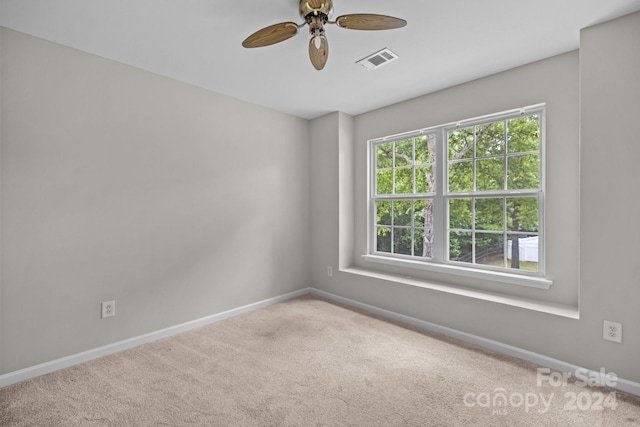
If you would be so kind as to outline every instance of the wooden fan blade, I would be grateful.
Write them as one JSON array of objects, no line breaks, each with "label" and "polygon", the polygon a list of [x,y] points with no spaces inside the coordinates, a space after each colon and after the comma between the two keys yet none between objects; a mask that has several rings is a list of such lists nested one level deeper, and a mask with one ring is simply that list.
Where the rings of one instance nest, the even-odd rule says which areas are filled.
[{"label": "wooden fan blade", "polygon": [[281,42],[294,36],[299,32],[299,28],[297,24],[293,22],[285,22],[283,23],[275,24],[259,30],[248,37],[242,42],[242,46],[246,48],[251,48],[267,46]]},{"label": "wooden fan blade", "polygon": [[343,15],[337,18],[335,22],[339,26],[343,28],[358,30],[382,30],[399,28],[403,27],[408,23],[402,19],[384,15],[370,14],[350,14],[348,15]]},{"label": "wooden fan blade", "polygon": [[[317,70],[322,70],[326,64],[328,57],[328,43],[326,38],[324,35],[312,37],[309,44],[309,54],[311,62],[316,69]],[[319,40],[319,46],[316,46],[316,38],[320,39]]]}]

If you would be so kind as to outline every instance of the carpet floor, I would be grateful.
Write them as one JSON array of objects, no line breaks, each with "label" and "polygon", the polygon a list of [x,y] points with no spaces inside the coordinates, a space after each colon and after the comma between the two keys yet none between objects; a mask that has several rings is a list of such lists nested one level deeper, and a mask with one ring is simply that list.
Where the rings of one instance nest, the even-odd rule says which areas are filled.
[{"label": "carpet floor", "polygon": [[305,296],[70,368],[0,389],[0,425],[7,426],[348,426],[640,426],[640,398],[613,390],[568,382],[560,386],[548,372],[539,373],[536,365],[390,321],[311,296]]}]

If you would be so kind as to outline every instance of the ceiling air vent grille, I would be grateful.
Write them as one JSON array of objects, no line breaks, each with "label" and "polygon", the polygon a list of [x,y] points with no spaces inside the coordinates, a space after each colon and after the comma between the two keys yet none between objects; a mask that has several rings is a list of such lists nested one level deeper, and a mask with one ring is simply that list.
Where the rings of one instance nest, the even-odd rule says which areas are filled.
[{"label": "ceiling air vent grille", "polygon": [[356,62],[368,70],[376,69],[400,57],[388,49],[385,48],[368,56]]}]

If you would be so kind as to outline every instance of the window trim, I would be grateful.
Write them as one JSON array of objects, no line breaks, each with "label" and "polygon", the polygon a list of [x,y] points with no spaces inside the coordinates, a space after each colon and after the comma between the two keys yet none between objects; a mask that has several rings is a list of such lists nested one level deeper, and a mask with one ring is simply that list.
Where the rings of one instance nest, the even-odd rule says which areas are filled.
[{"label": "window trim", "polygon": [[[368,155],[367,216],[368,231],[367,236],[367,254],[360,256],[365,261],[393,266],[441,273],[549,290],[553,282],[546,277],[545,254],[545,198],[546,186],[545,171],[546,117],[545,104],[537,104],[529,106],[430,127],[369,140],[367,144]],[[442,219],[446,216],[446,200],[458,197],[485,197],[491,195],[506,197],[513,195],[525,195],[532,196],[537,194],[539,206],[539,257],[538,272],[532,272],[451,261],[446,259],[447,234],[446,219],[440,222],[440,228],[433,227],[437,237],[442,243],[434,247],[435,259],[420,259],[413,257],[376,251],[374,246],[376,241],[375,195],[376,169],[376,151],[374,147],[379,144],[426,135],[436,133],[437,142],[434,161],[437,175],[435,193],[402,195],[396,195],[384,197],[393,200],[398,197],[405,200],[423,196],[434,197],[434,212],[438,209]],[[455,193],[449,192],[447,187],[448,161],[446,154],[445,140],[447,133],[453,129],[473,126],[477,124],[503,120],[524,115],[536,114],[540,114],[540,188],[535,190],[499,190],[495,192],[475,192]]]}]

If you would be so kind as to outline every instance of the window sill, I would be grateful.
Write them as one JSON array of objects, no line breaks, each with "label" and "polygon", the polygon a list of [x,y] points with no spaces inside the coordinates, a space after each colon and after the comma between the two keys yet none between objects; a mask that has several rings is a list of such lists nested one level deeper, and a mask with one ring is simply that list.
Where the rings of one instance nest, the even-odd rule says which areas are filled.
[{"label": "window sill", "polygon": [[410,260],[372,255],[363,255],[362,259],[366,261],[394,266],[430,271],[478,279],[536,288],[541,289],[549,289],[553,282],[542,277],[520,275],[506,272],[481,270],[446,264],[440,264],[428,263]]},{"label": "window sill", "polygon": [[452,286],[433,283],[423,280],[386,273],[382,273],[356,267],[350,267],[346,268],[341,268],[340,272],[389,281],[396,283],[409,285],[475,299],[544,313],[574,319],[579,319],[579,308],[570,305],[557,304],[490,292],[484,291],[474,290]]}]

